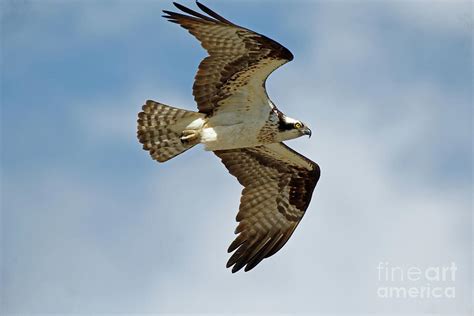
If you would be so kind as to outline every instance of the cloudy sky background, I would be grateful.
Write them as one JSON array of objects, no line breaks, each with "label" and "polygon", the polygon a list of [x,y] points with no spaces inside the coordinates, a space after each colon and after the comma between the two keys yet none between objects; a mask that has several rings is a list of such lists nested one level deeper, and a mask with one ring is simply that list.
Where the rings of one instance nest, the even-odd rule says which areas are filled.
[{"label": "cloudy sky background", "polygon": [[[314,137],[291,140],[288,144],[320,164],[323,173],[306,216],[288,243],[279,253],[248,273],[231,274],[225,267],[228,245],[232,240],[241,187],[214,155],[197,148],[158,166],[136,141],[136,114],[146,98],[189,109],[196,108],[190,91],[197,65],[206,54],[195,40],[182,29],[160,17],[160,10],[173,8],[171,1],[2,1],[2,6],[2,79],[2,128],[1,307],[4,314],[187,313],[297,314],[438,313],[458,315],[472,314],[472,199],[472,3],[468,1],[207,1],[203,2],[232,21],[278,40],[295,54],[295,60],[274,73],[267,83],[269,94],[282,111],[311,125]],[[457,265],[456,281],[443,285],[456,287],[456,299],[382,299],[377,297],[379,261],[404,268]],[[414,286],[409,281],[400,286]]]}]

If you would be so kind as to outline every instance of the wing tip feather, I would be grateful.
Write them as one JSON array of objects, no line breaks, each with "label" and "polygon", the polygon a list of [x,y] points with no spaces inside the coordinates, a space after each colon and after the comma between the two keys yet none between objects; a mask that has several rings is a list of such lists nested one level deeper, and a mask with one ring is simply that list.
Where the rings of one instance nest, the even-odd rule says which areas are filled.
[{"label": "wing tip feather", "polygon": [[228,20],[223,17],[203,4],[196,0],[196,5],[204,12],[213,18],[223,23],[235,26],[235,24]]},{"label": "wing tip feather", "polygon": [[172,2],[175,7],[181,11],[190,15],[186,15],[166,10],[162,11],[166,13],[173,17],[174,16],[185,19],[189,19],[209,22],[216,23],[221,23],[236,26],[236,25],[215,12],[196,0],[196,4],[203,12],[207,14],[207,15],[200,13],[185,6],[177,2]]}]

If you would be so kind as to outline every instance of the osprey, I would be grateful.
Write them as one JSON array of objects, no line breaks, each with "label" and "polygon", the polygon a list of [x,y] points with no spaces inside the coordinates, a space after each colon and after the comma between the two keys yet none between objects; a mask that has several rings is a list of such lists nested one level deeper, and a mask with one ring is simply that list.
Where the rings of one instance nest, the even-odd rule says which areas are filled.
[{"label": "osprey", "polygon": [[245,271],[251,270],[265,258],[270,257],[283,247],[294,231],[309,205],[313,191],[320,176],[320,170],[318,165],[287,146],[282,142],[305,135],[311,136],[311,130],[301,121],[288,117],[279,110],[268,97],[265,87],[266,79],[274,70],[293,59],[292,52],[273,40],[229,21],[197,1],[198,7],[207,15],[197,12],[177,3],[173,3],[183,14],[164,10],[164,17],[188,30],[198,40],[209,55],[200,63],[193,87],[193,93],[198,109],[198,113],[147,100],[138,116],[138,138],[153,159],[163,163],[198,144],[203,144],[206,150],[214,152],[222,161],[231,174],[244,186],[239,210],[236,219],[239,223],[235,231],[238,235],[228,248],[229,253],[235,251],[227,262],[227,267],[233,266],[232,272],[236,272],[245,266]]}]

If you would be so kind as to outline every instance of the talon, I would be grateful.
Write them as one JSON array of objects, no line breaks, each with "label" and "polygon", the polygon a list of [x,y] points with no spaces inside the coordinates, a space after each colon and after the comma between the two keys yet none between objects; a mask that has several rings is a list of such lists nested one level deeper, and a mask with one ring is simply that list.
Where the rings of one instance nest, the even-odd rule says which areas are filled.
[{"label": "talon", "polygon": [[198,140],[198,132],[194,130],[184,130],[180,138],[181,142],[184,143],[188,144],[192,142],[194,142]]}]

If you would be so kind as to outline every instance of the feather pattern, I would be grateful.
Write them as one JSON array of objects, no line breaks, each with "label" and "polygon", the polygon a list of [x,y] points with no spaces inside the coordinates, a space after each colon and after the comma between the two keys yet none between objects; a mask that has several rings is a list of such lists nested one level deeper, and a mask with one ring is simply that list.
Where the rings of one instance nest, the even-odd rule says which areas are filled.
[{"label": "feather pattern", "polygon": [[236,272],[245,266],[245,271],[250,270],[265,258],[272,256],[286,243],[302,218],[309,205],[313,191],[320,177],[320,170],[317,164],[299,154],[282,143],[261,146],[218,151],[214,152],[222,161],[231,174],[235,176],[243,187],[240,207],[236,219],[239,223],[234,233],[239,234],[229,247],[228,252],[235,251],[227,263],[227,267],[233,266],[232,272]]},{"label": "feather pattern", "polygon": [[183,129],[193,121],[202,117],[204,115],[198,113],[172,107],[150,100],[149,100],[142,106],[142,111],[138,115],[138,119],[137,136],[139,140],[143,145],[143,149],[148,151],[153,159],[159,162],[164,162],[182,153],[192,147],[193,145],[181,143],[180,137]]},{"label": "feather pattern", "polygon": [[[180,25],[187,30],[200,41],[202,46],[210,54],[200,63],[193,87],[193,94],[198,106],[199,112],[211,115],[220,107],[232,106],[231,102],[225,100],[234,94],[239,94],[243,96],[247,96],[252,93],[266,96],[265,87],[266,78],[276,69],[287,62],[293,59],[292,53],[282,45],[267,37],[237,25],[224,18],[197,1],[198,7],[209,16],[197,12],[177,3],[173,4],[185,14],[164,10],[164,17],[170,21]],[[254,106],[267,105],[249,100]]]}]

